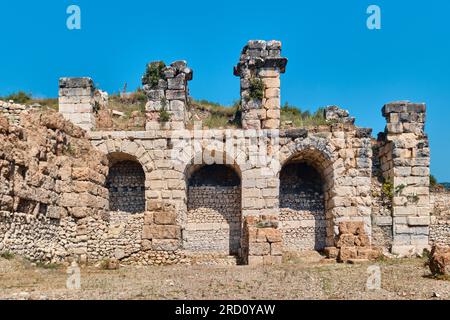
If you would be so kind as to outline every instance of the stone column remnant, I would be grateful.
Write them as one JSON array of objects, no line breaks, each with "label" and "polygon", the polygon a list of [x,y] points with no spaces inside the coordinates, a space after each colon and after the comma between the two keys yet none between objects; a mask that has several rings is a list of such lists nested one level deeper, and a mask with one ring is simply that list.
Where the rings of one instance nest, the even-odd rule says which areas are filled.
[{"label": "stone column remnant", "polygon": [[95,88],[92,78],[61,78],[59,81],[59,112],[63,115],[65,119],[70,121],[76,125],[87,131],[91,131],[95,126],[95,118],[94,114],[95,104],[94,98]]},{"label": "stone column remnant", "polygon": [[430,153],[428,137],[424,130],[426,115],[426,104],[411,103],[407,101],[388,103],[382,108],[383,115],[387,121],[386,131],[378,137],[382,144],[380,151],[380,159],[385,183],[391,184],[392,194],[393,240],[392,253],[402,255],[421,254],[424,249],[429,247],[430,203],[429,195],[430,175]]},{"label": "stone column remnant", "polygon": [[240,77],[241,93],[242,125],[244,129],[278,129],[280,126],[280,74],[284,73],[288,60],[285,58],[281,57],[281,42],[277,41],[272,41],[252,40],[244,47],[238,64],[234,69],[234,75]]},{"label": "stone column remnant", "polygon": [[158,130],[162,129],[173,130],[177,130],[184,129],[188,119],[188,113],[187,111],[189,95],[188,82],[193,79],[193,71],[187,65],[187,61],[177,61],[168,66],[161,62],[153,62],[148,65],[147,71],[142,80],[143,85],[143,89],[149,100],[146,106],[146,111],[147,119],[146,130]]}]

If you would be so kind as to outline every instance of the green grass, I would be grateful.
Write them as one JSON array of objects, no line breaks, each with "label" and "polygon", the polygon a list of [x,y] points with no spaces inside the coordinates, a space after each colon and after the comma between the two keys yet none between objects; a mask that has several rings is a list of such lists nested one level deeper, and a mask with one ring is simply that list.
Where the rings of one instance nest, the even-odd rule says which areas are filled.
[{"label": "green grass", "polygon": [[49,270],[56,270],[62,267],[62,265],[61,264],[49,263],[38,262],[37,264],[36,262],[36,267],[39,268]]},{"label": "green grass", "polygon": [[[229,107],[223,106],[217,103],[204,100],[192,100],[190,108],[191,112],[200,116],[205,113],[207,116],[203,118],[201,116],[201,121],[203,121],[203,125],[209,128],[234,128],[239,127],[239,121],[235,120],[240,117],[238,116],[239,108],[239,102],[236,102],[233,106]],[[190,122],[197,121],[198,120],[193,120]]]},{"label": "green grass", "polygon": [[12,253],[8,251],[3,251],[5,252],[0,253],[0,257],[7,260],[10,260],[14,259],[15,255]]},{"label": "green grass", "polygon": [[324,115],[324,108],[319,108],[316,112],[312,113],[308,110],[303,112],[299,107],[292,106],[287,103],[281,108],[281,119],[282,127],[287,127],[284,125],[287,121],[291,121],[294,128],[301,128],[317,126],[322,125],[327,125]]},{"label": "green grass", "polygon": [[57,111],[58,109],[58,98],[41,98],[33,97],[31,93],[27,93],[23,91],[17,91],[19,92],[9,94],[9,95],[4,97],[0,97],[0,100],[7,102],[11,100],[18,104],[27,105],[40,104],[43,110],[47,110],[49,109]]}]

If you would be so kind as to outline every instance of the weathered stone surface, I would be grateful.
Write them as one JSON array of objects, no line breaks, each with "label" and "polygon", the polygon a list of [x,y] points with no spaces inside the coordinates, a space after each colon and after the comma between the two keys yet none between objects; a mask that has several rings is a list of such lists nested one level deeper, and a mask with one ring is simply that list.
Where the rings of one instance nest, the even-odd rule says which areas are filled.
[{"label": "weathered stone surface", "polygon": [[160,211],[158,212],[154,212],[154,223],[160,225],[172,225],[176,224],[176,218],[177,216],[176,212],[164,211]]},{"label": "weathered stone surface", "polygon": [[450,247],[437,245],[432,248],[429,264],[430,269],[433,275],[450,275]]},{"label": "weathered stone surface", "polygon": [[155,239],[180,239],[181,237],[181,229],[179,226],[165,225],[152,225],[150,226],[144,226],[143,231],[142,238],[150,240]]}]

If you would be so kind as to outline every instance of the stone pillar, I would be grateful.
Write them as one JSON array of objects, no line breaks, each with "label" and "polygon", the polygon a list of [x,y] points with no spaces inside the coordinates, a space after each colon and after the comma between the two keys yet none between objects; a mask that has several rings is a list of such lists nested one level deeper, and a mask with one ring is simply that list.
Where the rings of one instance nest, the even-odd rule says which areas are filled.
[{"label": "stone pillar", "polygon": [[193,73],[192,69],[188,68],[186,61],[177,61],[168,66],[161,62],[153,62],[148,65],[146,73],[142,80],[144,90],[149,100],[146,106],[146,111],[147,119],[146,130],[159,130],[163,129],[172,130],[180,130],[185,128],[188,120],[188,111],[187,113],[189,95],[188,82],[193,79]]},{"label": "stone pillar", "polygon": [[265,265],[282,264],[283,246],[283,241],[281,229],[279,227],[278,216],[268,216],[262,215],[260,216],[248,216],[244,218],[244,222],[243,233],[241,243],[241,255],[244,264],[252,266]]},{"label": "stone pillar", "polygon": [[426,114],[426,104],[418,104],[402,101],[387,104],[383,108],[383,115],[387,121],[387,126],[385,131],[379,138],[383,144],[380,150],[380,159],[385,185],[391,189],[392,202],[393,236],[392,253],[405,256],[416,254],[421,254],[424,249],[429,247],[430,204],[429,194],[430,154],[428,138],[424,131]]},{"label": "stone pillar", "polygon": [[278,129],[280,126],[280,74],[285,72],[288,59],[281,57],[281,42],[277,41],[272,41],[252,40],[244,47],[238,64],[234,70],[234,75],[240,77],[241,81],[241,97],[242,119],[242,125],[244,129]]},{"label": "stone pillar", "polygon": [[95,88],[94,84],[91,78],[61,78],[59,81],[59,112],[63,115],[65,119],[70,121],[76,125],[87,131],[90,131],[95,128],[95,118],[94,114],[95,106],[94,98]]}]

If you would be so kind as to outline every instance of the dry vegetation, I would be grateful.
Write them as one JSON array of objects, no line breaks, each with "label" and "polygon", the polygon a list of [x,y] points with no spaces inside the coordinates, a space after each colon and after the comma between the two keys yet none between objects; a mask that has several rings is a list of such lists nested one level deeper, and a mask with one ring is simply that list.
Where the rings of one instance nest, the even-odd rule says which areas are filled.
[{"label": "dry vegetation", "polygon": [[432,278],[422,259],[409,259],[380,261],[376,263],[382,269],[382,289],[377,291],[366,291],[367,271],[369,263],[355,265],[331,263],[321,263],[319,257],[313,255],[287,258],[282,266],[264,267],[232,266],[212,266],[132,267],[122,267],[118,270],[112,271],[103,270],[99,267],[83,268],[81,272],[82,291],[70,291],[65,288],[67,276],[65,266],[52,266],[36,265],[22,259],[10,257],[0,259],[0,299],[223,299],[227,300],[242,299],[421,299],[450,299],[450,282]]},{"label": "dry vegetation", "polygon": [[[97,129],[119,131],[144,130],[145,126],[145,106],[148,99],[139,87],[135,92],[126,95],[118,93],[109,96],[108,110],[100,110],[97,120]],[[205,100],[193,100],[190,101],[190,121],[187,128],[192,128],[195,122],[201,121],[204,128],[238,128],[241,126],[240,119],[240,106],[238,100],[231,106],[224,106],[218,103]],[[304,111],[297,107],[286,103],[281,110],[281,127],[285,129],[288,128],[299,128],[308,127],[326,124],[323,113],[323,109],[321,108],[314,112]],[[0,100],[8,101],[12,100],[17,103],[29,105],[38,104],[44,108],[58,110],[58,98],[49,98],[41,99],[32,97],[32,95],[21,91],[2,98]],[[124,116],[116,116],[112,115],[112,110],[122,112]]]}]

